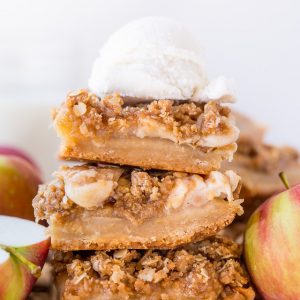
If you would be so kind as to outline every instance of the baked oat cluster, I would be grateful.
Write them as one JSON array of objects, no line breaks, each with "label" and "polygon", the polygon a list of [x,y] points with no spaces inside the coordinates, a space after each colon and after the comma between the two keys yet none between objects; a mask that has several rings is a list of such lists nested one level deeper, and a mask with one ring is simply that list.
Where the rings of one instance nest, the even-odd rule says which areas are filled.
[{"label": "baked oat cluster", "polygon": [[[92,183],[97,183],[97,179],[105,173],[111,176],[113,171],[118,172],[118,180],[113,183],[112,191],[105,201],[100,205],[102,209],[106,207],[113,209],[114,215],[126,218],[134,223],[141,224],[143,221],[156,216],[162,215],[166,209],[171,209],[180,204],[177,190],[178,182],[188,182],[192,186],[194,180],[199,180],[205,184],[213,184],[218,179],[224,182],[223,188],[219,193],[217,190],[217,184],[215,184],[215,189],[207,192],[205,196],[207,200],[217,197],[225,199],[233,204],[240,210],[241,215],[243,211],[239,201],[240,182],[240,178],[232,172],[225,172],[225,174],[214,172],[208,176],[192,175],[186,173],[159,171],[154,171],[146,172],[139,169],[110,167],[106,166],[83,165],[71,167],[64,166],[56,173],[53,181],[46,185],[41,185],[37,195],[33,201],[33,206],[36,208],[35,213],[37,220],[47,220],[57,212],[61,215],[79,214],[85,207],[74,202],[75,197],[65,185],[79,189],[70,182],[74,173],[78,176],[77,185],[86,186]],[[88,210],[97,210],[98,206],[91,206]]]},{"label": "baked oat cluster", "polygon": [[54,268],[58,278],[66,278],[63,294],[65,298],[78,296],[82,298],[95,297],[99,299],[107,299],[107,291],[117,299],[175,299],[177,295],[181,295],[179,299],[252,299],[255,295],[250,286],[249,278],[244,268],[239,262],[239,257],[241,253],[241,247],[227,239],[216,236],[200,242],[169,250],[135,250],[95,251],[88,253],[75,252],[71,253],[55,252],[53,259]]},{"label": "baked oat cluster", "polygon": [[51,239],[51,246],[54,252],[53,263],[59,299],[163,299],[254,299],[254,293],[247,274],[240,259],[241,249],[236,243],[216,235],[221,230],[225,228],[239,215],[243,214],[242,201],[240,197],[241,177],[229,168],[220,170],[222,160],[231,160],[236,148],[238,130],[234,124],[228,107],[218,101],[200,102],[161,100],[133,103],[117,94],[109,95],[101,99],[87,90],[79,90],[68,95],[66,101],[53,112],[54,127],[62,141],[60,158],[76,161],[75,165],[61,167],[53,176],[53,180],[41,186],[33,202],[36,220],[46,221]]},{"label": "baked oat cluster", "polygon": [[106,134],[112,134],[116,131],[124,131],[128,129],[133,129],[139,123],[141,118],[151,120],[163,128],[166,128],[172,132],[175,138],[179,143],[183,143],[186,139],[191,139],[193,146],[198,146],[195,142],[198,136],[224,133],[226,131],[230,131],[230,124],[227,122],[230,112],[229,108],[221,105],[217,102],[199,103],[189,102],[183,103],[170,100],[157,100],[150,103],[142,103],[134,105],[128,105],[124,104],[124,99],[118,94],[111,95],[101,99],[86,90],[80,90],[68,94],[66,101],[61,107],[53,111],[53,118],[58,123],[62,121],[60,118],[63,113],[65,118],[62,122],[69,121],[75,127],[79,128],[79,134],[89,137],[97,136],[97,131],[106,129]]}]

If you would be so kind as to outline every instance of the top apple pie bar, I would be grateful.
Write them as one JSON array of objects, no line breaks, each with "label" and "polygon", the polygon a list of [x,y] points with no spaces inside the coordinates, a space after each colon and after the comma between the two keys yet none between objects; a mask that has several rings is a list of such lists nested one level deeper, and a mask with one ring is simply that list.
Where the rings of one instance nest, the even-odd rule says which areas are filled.
[{"label": "top apple pie bar", "polygon": [[158,169],[203,174],[208,174],[213,170],[219,169],[222,159],[231,160],[236,148],[235,142],[239,133],[230,116],[230,110],[216,101],[211,101],[207,103],[199,103],[165,100],[156,100],[149,103],[130,104],[127,100],[116,94],[100,99],[86,90],[79,90],[68,95],[66,100],[59,108],[55,110],[53,115],[55,127],[62,140],[60,155],[62,159],[96,161],[126,165],[136,166],[146,169]]}]

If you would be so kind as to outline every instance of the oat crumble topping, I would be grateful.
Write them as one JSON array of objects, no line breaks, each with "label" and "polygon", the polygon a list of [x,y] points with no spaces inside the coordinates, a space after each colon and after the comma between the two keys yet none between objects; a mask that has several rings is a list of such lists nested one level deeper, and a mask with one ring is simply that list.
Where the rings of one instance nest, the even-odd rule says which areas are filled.
[{"label": "oat crumble topping", "polygon": [[[163,214],[167,208],[169,201],[173,201],[171,197],[174,186],[178,182],[188,182],[187,189],[192,189],[195,183],[194,179],[200,183],[201,189],[206,186],[209,187],[207,191],[207,200],[205,194],[201,194],[202,190],[191,191],[192,195],[190,201],[192,201],[195,193],[200,197],[205,197],[205,201],[218,197],[236,203],[237,207],[241,203],[238,199],[240,189],[239,178],[233,171],[226,171],[224,175],[218,172],[213,172],[207,176],[193,175],[186,173],[162,171],[144,171],[139,169],[131,168],[107,167],[85,164],[87,165],[69,167],[65,166],[61,167],[60,171],[56,172],[54,180],[48,184],[40,186],[37,196],[33,199],[33,205],[35,212],[36,220],[46,219],[47,220],[54,216],[64,218],[62,217],[74,214],[79,215],[86,209],[97,211],[97,209],[111,209],[111,216],[126,218],[136,224],[142,223],[146,219]],[[94,174],[103,178],[111,178],[113,173],[116,181],[113,187],[111,194],[103,204],[99,207],[82,207],[70,199],[66,193],[66,174],[76,175],[75,182],[80,188],[85,183],[93,183],[94,179],[88,176]],[[108,172],[103,173],[103,168]],[[100,190],[97,186],[95,189]]]},{"label": "oat crumble topping", "polygon": [[72,295],[87,296],[91,293],[107,296],[116,296],[120,299],[175,299],[172,297],[183,295],[188,299],[254,299],[254,292],[250,285],[248,276],[240,262],[241,247],[228,239],[216,236],[195,244],[191,244],[171,250],[129,250],[76,252],[55,252],[53,262],[56,274],[67,273],[67,278],[64,291],[65,300]]},{"label": "oat crumble topping", "polygon": [[187,141],[193,144],[196,137],[214,134],[223,134],[232,130],[231,126],[227,122],[230,112],[229,108],[221,106],[218,102],[214,101],[206,103],[197,103],[189,102],[184,103],[171,100],[156,100],[149,103],[142,103],[134,105],[125,105],[122,97],[118,94],[107,96],[101,99],[86,90],[80,90],[69,94],[64,104],[53,113],[53,118],[58,127],[66,127],[79,128],[79,132],[73,132],[74,135],[81,135],[87,137],[97,136],[97,133],[103,135],[103,129],[107,135],[119,132],[123,134],[137,127],[139,120],[152,119],[150,120],[163,127],[166,131],[171,132],[179,143]]}]

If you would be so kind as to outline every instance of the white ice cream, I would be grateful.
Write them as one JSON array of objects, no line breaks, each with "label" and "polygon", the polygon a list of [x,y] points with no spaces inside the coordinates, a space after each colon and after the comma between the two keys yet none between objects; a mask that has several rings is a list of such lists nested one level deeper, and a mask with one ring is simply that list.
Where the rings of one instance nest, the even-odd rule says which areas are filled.
[{"label": "white ice cream", "polygon": [[233,99],[231,82],[221,77],[209,83],[203,65],[203,61],[191,33],[181,24],[169,19],[158,17],[149,17],[131,22],[114,33],[101,50],[99,56],[95,61],[89,83],[90,90],[101,97],[118,91],[123,96],[147,100],[152,99],[169,99],[203,101],[214,99],[229,101]]}]

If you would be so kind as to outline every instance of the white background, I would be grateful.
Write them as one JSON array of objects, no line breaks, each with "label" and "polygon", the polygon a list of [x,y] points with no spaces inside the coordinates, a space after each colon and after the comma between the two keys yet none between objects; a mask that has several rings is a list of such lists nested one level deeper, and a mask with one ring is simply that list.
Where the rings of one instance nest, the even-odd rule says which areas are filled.
[{"label": "white background", "polygon": [[0,0],[0,143],[12,143],[23,147],[33,154],[42,163],[47,174],[54,169],[54,153],[57,146],[53,131],[48,130],[48,108],[62,101],[69,90],[86,87],[92,63],[96,56],[100,47],[111,33],[120,26],[136,18],[154,15],[171,17],[184,23],[194,34],[205,49],[207,70],[211,76],[224,75],[235,79],[238,87],[238,103],[234,106],[269,127],[268,140],[279,144],[289,144],[300,148],[299,122],[300,106],[299,96],[300,78],[300,1],[296,0],[269,1],[265,0],[143,0],[50,0],[5,1]]}]

